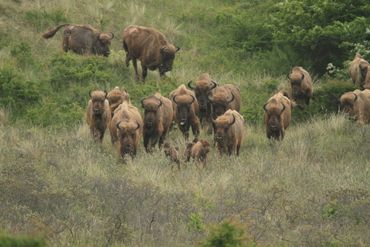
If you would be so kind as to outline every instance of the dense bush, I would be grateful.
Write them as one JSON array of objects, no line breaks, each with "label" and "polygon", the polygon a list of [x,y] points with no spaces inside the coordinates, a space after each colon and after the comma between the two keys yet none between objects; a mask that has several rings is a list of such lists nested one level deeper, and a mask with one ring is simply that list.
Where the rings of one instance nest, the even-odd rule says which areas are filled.
[{"label": "dense bush", "polygon": [[0,246],[3,247],[41,247],[45,246],[45,242],[39,239],[34,238],[30,237],[18,236],[12,236],[4,233],[0,233]]},{"label": "dense bush", "polygon": [[38,9],[36,10],[30,10],[25,12],[24,16],[24,20],[35,27],[37,31],[44,31],[44,29],[52,27],[61,23],[67,23],[68,21],[65,15],[64,11],[63,11],[59,9],[48,11],[44,9]]}]

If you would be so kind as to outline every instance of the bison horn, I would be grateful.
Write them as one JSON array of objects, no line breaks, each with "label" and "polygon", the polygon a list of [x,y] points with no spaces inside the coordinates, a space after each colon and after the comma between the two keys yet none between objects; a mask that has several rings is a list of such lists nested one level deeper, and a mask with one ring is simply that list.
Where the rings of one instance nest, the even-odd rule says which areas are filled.
[{"label": "bison horn", "polygon": [[180,49],[180,47],[176,47],[176,51],[177,53]]},{"label": "bison horn", "polygon": [[137,128],[134,130],[138,130],[140,127],[140,125],[137,121]]},{"label": "bison horn", "polygon": [[89,91],[89,95],[91,98],[91,94],[92,90]]},{"label": "bison horn", "polygon": [[354,97],[355,95],[354,102],[358,99],[358,98],[357,94],[353,93]]},{"label": "bison horn", "polygon": [[217,88],[218,83],[216,81],[212,80],[211,79],[212,84],[213,84],[210,89],[211,90],[215,88],[216,86]]},{"label": "bison horn", "polygon": [[190,81],[189,80],[188,85],[189,88],[194,90],[194,87],[190,84],[192,84],[192,81]]},{"label": "bison horn", "polygon": [[113,32],[110,32],[111,36],[111,38],[112,40],[115,36]]},{"label": "bison horn", "polygon": [[304,74],[302,74],[301,80],[305,79],[304,78]]},{"label": "bison horn", "polygon": [[267,112],[267,107],[266,107],[268,103],[265,103],[263,107],[264,111]]},{"label": "bison horn", "polygon": [[189,95],[192,97],[192,101],[188,104],[192,104],[195,100],[195,97],[193,95]]},{"label": "bison horn", "polygon": [[121,121],[116,124],[116,128],[120,130],[119,124],[120,126]]},{"label": "bison horn", "polygon": [[105,95],[105,98],[107,98],[108,93],[105,89],[104,91]]},{"label": "bison horn", "polygon": [[286,76],[288,80],[290,80],[290,76],[291,72],[288,72]]},{"label": "bison horn", "polygon": [[233,93],[231,92],[232,97],[231,100],[230,100],[225,104],[227,104],[231,103],[234,99],[235,97]]},{"label": "bison horn", "polygon": [[144,106],[144,100],[147,98],[145,98],[141,100],[141,104],[142,108],[146,108]]},{"label": "bison horn", "polygon": [[230,126],[234,124],[236,120],[234,115],[232,114],[233,118],[233,121],[229,124]]},{"label": "bison horn", "polygon": [[159,101],[158,108],[162,106],[163,102],[159,99],[157,100]]},{"label": "bison horn", "polygon": [[175,99],[176,99],[177,95],[176,94],[173,98],[173,102],[176,104],[178,104]]},{"label": "bison horn", "polygon": [[283,103],[282,105],[283,107],[280,114],[282,114],[283,110],[284,111],[286,107]]}]

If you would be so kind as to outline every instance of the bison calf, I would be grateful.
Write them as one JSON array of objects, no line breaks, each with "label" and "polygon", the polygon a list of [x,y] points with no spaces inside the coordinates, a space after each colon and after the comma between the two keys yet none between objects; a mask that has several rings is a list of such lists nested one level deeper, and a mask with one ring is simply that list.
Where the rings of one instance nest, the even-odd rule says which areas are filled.
[{"label": "bison calf", "polygon": [[207,162],[207,156],[210,150],[210,144],[205,140],[198,140],[196,137],[193,142],[194,143],[188,143],[186,147],[184,156],[185,156],[186,161],[189,161],[191,157],[194,160],[203,164],[203,167],[205,167]]},{"label": "bison calf", "polygon": [[229,109],[222,115],[213,120],[214,132],[214,139],[216,142],[217,147],[221,155],[224,153],[231,155],[236,152],[237,155],[239,155],[239,152],[244,133],[244,118],[235,110],[231,110]]},{"label": "bison calf", "polygon": [[113,117],[115,109],[121,104],[126,101],[130,103],[129,95],[126,90],[122,90],[118,87],[116,87],[109,92],[108,91],[107,97],[111,109],[112,117]]},{"label": "bison calf", "polygon": [[292,99],[296,102],[298,106],[302,109],[307,105],[309,105],[310,99],[312,98],[313,92],[313,85],[312,80],[310,75],[306,70],[301,67],[296,66],[292,69],[288,76],[288,78],[290,82]]},{"label": "bison calf", "polygon": [[344,93],[340,98],[340,109],[350,118],[356,121],[360,124],[369,124],[370,122],[370,90],[366,89],[362,91],[358,90],[351,92]]},{"label": "bison calf", "polygon": [[367,77],[368,68],[370,65],[368,62],[369,61],[364,60],[360,54],[358,53],[357,52],[353,60],[349,65],[349,74],[354,84],[358,86],[359,88],[363,89],[364,87],[365,78]]},{"label": "bison calf", "polygon": [[164,150],[165,156],[169,158],[170,162],[169,164],[176,163],[178,167],[179,170],[180,168],[179,151],[178,147],[172,147],[169,143],[165,143],[164,146]]},{"label": "bison calf", "polygon": [[86,121],[89,126],[91,134],[95,140],[102,142],[107,127],[111,120],[111,114],[109,104],[106,98],[107,92],[105,91],[90,91],[89,96],[90,94],[90,99],[88,103],[86,114]]},{"label": "bison calf", "polygon": [[63,40],[63,49],[66,53],[70,50],[78,54],[91,54],[107,56],[110,54],[109,48],[111,41],[114,37],[113,33],[102,32],[96,29],[89,25],[80,25],[62,24],[48,31],[43,34],[43,38],[48,39],[54,36],[60,28],[64,27]]},{"label": "bison calf", "polygon": [[263,107],[264,111],[265,111],[264,116],[264,121],[266,128],[266,133],[268,138],[270,139],[283,140],[285,133],[285,129],[289,126],[291,119],[292,102],[288,97],[284,96],[282,92],[278,92],[278,93],[272,96]]}]

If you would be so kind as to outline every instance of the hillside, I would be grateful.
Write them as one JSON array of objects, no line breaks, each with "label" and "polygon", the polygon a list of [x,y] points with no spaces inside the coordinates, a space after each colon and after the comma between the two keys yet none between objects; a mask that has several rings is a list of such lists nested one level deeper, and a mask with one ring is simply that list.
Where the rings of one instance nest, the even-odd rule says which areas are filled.
[{"label": "hillside", "polygon": [[[314,66],[327,60],[302,59],[297,52],[308,54],[308,50],[296,51],[293,38],[280,46],[273,23],[278,16],[282,1],[272,0],[225,1],[221,0],[191,1],[166,0],[148,1],[69,1],[31,1],[13,0],[0,3],[0,202],[0,234],[35,236],[45,240],[47,246],[198,246],[215,233],[222,222],[228,222],[242,231],[244,246],[367,246],[370,241],[370,126],[360,126],[337,113],[338,96],[355,88],[348,76],[346,65],[356,51],[360,51],[366,58],[370,53],[366,42],[356,43],[365,37],[359,35],[351,44],[343,38],[338,55],[318,53],[333,59],[336,74],[322,73]],[[158,91],[166,95],[179,85],[195,79],[204,71],[221,84],[232,83],[240,87],[242,98],[241,112],[246,120],[246,133],[239,157],[220,157],[212,146],[207,168],[201,169],[192,162],[178,170],[170,167],[161,150],[148,156],[141,145],[137,158],[123,165],[111,144],[108,132],[101,147],[93,143],[83,117],[91,89],[111,90],[115,85],[126,88],[134,104],[139,107],[142,98]],[[134,81],[134,68],[125,66],[122,45],[122,29],[131,24],[153,26],[165,33],[170,40],[181,48],[175,59],[173,70],[161,81],[157,71],[150,72],[145,84]],[[297,63],[307,66],[314,76],[314,97],[310,106],[304,110],[294,109],[292,125],[287,129],[286,138],[281,143],[269,142],[266,137],[262,121],[263,105],[270,96],[279,89],[288,87],[286,73]],[[64,53],[61,46],[62,32],[46,41],[41,36],[44,31],[61,23],[88,24],[115,34],[109,57],[81,56],[71,53]],[[363,8],[351,16],[360,28],[369,24],[369,18],[365,18],[368,8]],[[169,140],[184,150],[185,142],[177,129],[170,133]],[[322,27],[323,41],[337,36],[341,26],[336,22],[330,33]],[[321,12],[333,14],[347,3],[333,9],[328,0]],[[348,30],[354,30],[350,21],[341,19]],[[202,131],[201,137],[212,142],[213,138]],[[296,18],[304,18],[304,12],[294,11]],[[317,42],[310,36],[305,41]],[[285,13],[293,13],[287,6]],[[366,0],[357,4],[367,5]]]}]

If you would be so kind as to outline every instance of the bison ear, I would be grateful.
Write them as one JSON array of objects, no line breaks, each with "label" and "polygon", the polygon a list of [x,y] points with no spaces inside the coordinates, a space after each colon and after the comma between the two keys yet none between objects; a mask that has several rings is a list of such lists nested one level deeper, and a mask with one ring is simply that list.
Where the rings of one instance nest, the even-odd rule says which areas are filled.
[{"label": "bison ear", "polygon": [[266,113],[267,111],[267,107],[266,107],[268,103],[264,104],[263,108]]}]

